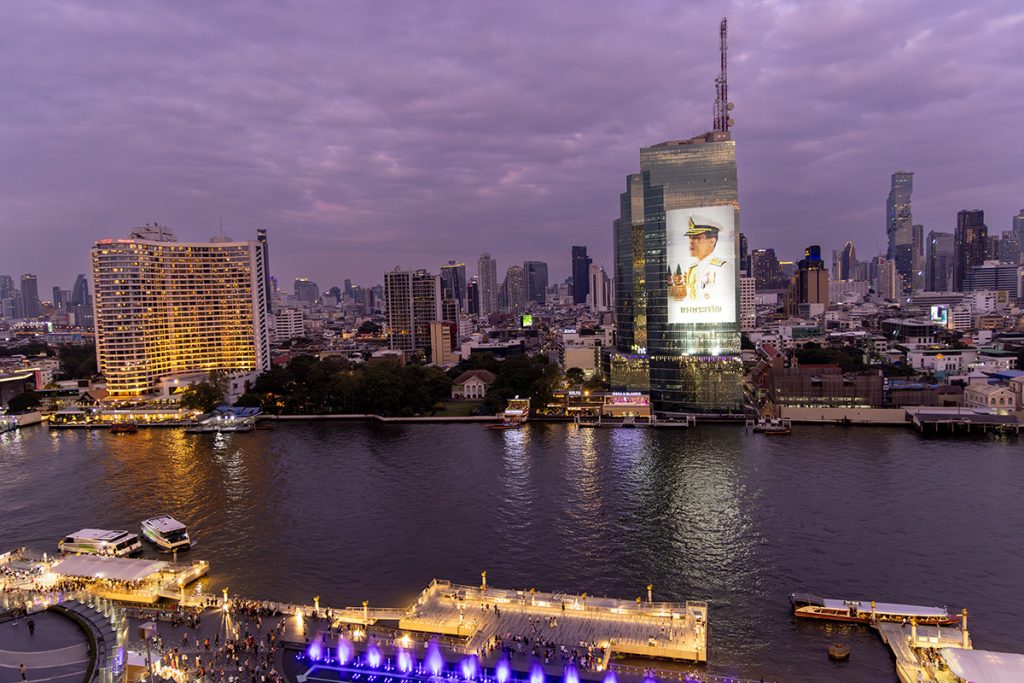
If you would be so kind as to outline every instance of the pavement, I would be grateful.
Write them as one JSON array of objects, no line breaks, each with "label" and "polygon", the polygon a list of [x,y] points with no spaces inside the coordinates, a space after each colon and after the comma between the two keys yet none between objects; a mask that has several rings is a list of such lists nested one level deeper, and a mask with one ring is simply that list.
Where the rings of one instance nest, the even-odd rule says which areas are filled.
[{"label": "pavement", "polygon": [[25,664],[27,668],[27,680],[31,683],[42,683],[50,681],[57,683],[78,683],[85,675],[89,661],[88,638],[75,622],[52,612],[39,612],[30,617],[35,623],[35,633],[30,635],[27,617],[0,624],[0,683],[17,683],[21,681],[20,665]]}]

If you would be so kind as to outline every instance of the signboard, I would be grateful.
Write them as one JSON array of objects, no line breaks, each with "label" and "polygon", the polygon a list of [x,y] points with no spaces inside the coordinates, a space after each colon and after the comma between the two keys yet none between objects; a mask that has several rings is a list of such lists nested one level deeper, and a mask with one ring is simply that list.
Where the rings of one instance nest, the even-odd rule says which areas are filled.
[{"label": "signboard", "polygon": [[669,210],[666,215],[666,259],[669,271],[667,275],[668,324],[719,323],[736,323],[736,246],[735,213],[732,205]]},{"label": "signboard", "polygon": [[935,322],[942,326],[946,326],[948,322],[948,306],[942,305],[931,305],[931,321]]},{"label": "signboard", "polygon": [[525,328],[526,327],[532,327],[533,323],[533,318],[532,314],[523,314],[521,320],[521,326]]}]

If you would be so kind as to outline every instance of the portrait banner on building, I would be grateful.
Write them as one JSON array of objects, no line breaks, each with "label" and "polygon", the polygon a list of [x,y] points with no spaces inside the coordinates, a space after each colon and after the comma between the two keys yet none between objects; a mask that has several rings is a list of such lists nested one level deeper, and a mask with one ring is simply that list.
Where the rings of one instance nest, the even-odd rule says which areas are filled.
[{"label": "portrait banner on building", "polygon": [[736,279],[737,265],[734,261],[736,253],[735,213],[732,205],[669,210],[666,215],[666,260],[668,267],[668,324],[721,323],[737,323],[736,298]]}]

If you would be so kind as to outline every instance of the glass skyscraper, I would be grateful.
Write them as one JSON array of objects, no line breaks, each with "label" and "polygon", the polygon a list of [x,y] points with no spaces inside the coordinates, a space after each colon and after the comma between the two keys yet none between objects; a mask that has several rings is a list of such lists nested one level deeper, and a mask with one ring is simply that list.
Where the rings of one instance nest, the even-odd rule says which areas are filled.
[{"label": "glass skyscraper", "polygon": [[[739,210],[735,143],[728,132],[715,131],[687,140],[675,140],[640,149],[641,173],[627,176],[627,191],[620,196],[620,217],[615,223],[617,354],[611,360],[613,388],[634,389],[643,366],[647,365],[650,391],[655,410],[662,413],[735,413],[743,411],[743,371],[740,357],[739,286],[723,295],[730,298],[728,320],[677,322],[679,316],[669,310],[672,269],[667,255],[670,246],[669,213],[679,209],[732,208],[733,234],[739,234]],[[723,281],[739,282],[739,240],[734,238],[718,253],[718,269]],[[707,228],[693,225],[687,234],[699,234]],[[694,288],[693,278],[686,287]]]}]

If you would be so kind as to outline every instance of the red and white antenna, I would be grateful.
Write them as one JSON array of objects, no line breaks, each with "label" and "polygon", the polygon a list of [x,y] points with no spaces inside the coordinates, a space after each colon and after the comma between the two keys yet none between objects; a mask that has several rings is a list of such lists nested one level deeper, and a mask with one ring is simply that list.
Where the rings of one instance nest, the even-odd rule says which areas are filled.
[{"label": "red and white antenna", "polygon": [[727,19],[723,18],[720,25],[720,50],[721,70],[715,82],[716,86],[716,98],[714,106],[714,131],[727,132],[735,121],[728,116],[734,106],[728,99],[727,70]]}]

